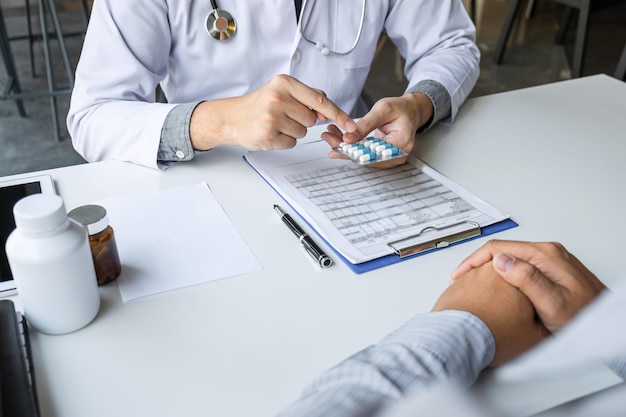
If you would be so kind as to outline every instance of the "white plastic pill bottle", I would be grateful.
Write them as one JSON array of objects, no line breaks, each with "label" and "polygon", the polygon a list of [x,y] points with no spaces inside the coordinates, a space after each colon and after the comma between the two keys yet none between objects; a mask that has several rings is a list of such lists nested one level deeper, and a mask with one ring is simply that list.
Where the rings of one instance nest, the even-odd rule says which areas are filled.
[{"label": "white plastic pill bottle", "polygon": [[15,205],[13,210],[16,227],[7,240],[6,253],[27,321],[38,331],[49,334],[62,334],[72,332],[89,324],[97,315],[100,305],[100,299],[94,267],[87,235],[83,226],[68,217],[63,200],[56,194],[34,194],[19,200]]}]

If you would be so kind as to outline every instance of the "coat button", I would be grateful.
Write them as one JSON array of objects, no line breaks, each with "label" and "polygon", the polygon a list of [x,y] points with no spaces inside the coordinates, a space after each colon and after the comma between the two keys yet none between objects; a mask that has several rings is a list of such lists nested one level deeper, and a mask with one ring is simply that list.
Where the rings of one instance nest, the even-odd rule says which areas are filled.
[{"label": "coat button", "polygon": [[300,50],[298,49],[296,49],[292,56],[292,62],[296,64],[298,64],[301,62],[302,58],[302,54]]}]

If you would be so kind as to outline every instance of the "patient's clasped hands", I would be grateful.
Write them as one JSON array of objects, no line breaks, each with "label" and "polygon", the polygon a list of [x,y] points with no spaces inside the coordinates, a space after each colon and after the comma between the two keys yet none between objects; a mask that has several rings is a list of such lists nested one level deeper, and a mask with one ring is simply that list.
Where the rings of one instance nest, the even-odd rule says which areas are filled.
[{"label": "patient's clasped hands", "polygon": [[492,240],[465,259],[451,274],[452,280],[450,285],[435,304],[433,311],[454,309],[467,311],[482,319],[492,332],[496,345],[496,353],[491,365],[496,366],[512,359],[565,325],[585,306],[606,288],[579,260],[558,243],[539,243]]}]

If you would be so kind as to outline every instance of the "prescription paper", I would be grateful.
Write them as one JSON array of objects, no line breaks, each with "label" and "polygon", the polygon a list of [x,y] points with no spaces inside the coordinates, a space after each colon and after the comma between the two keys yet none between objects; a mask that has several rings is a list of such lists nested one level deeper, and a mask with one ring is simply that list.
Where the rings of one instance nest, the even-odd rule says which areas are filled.
[{"label": "prescription paper", "polygon": [[328,159],[328,143],[318,140],[299,143],[294,149],[246,153],[245,158],[282,197],[343,257],[353,264],[359,264],[393,254],[395,250],[388,244],[399,240],[408,245],[450,235],[466,229],[470,225],[489,226],[511,217],[483,201],[413,156],[409,155],[408,164],[385,170],[373,170],[346,160]]}]

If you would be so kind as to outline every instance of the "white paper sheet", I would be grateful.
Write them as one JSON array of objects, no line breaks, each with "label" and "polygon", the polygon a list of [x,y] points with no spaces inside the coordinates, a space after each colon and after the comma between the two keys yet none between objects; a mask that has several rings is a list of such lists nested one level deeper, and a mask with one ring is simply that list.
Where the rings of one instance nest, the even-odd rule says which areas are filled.
[{"label": "white paper sheet", "polygon": [[118,285],[124,302],[172,290],[260,270],[261,266],[208,188],[205,183],[156,192],[110,199],[96,202],[106,208],[111,225],[114,229],[123,271],[118,278]]}]

